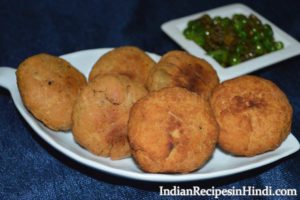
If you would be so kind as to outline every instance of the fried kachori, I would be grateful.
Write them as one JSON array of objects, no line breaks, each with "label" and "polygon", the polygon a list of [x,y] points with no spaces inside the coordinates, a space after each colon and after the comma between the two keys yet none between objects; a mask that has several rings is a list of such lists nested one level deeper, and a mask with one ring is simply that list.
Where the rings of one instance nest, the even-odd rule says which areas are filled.
[{"label": "fried kachori", "polygon": [[290,134],[292,119],[292,108],[285,94],[273,82],[259,77],[248,75],[226,81],[219,85],[213,93],[211,100],[211,104],[217,121],[220,127],[219,146],[224,150],[234,155],[243,156],[252,156],[276,149],[285,139]]},{"label": "fried kachori", "polygon": [[65,131],[70,129],[72,125],[71,114],[72,116],[73,105],[80,89],[82,87],[86,85],[86,79],[79,71],[66,61],[58,57],[47,54],[39,54],[28,58],[20,64],[16,72],[17,82],[18,86],[23,102],[26,107],[36,118],[44,123],[48,127],[54,130],[60,130]]},{"label": "fried kachori", "polygon": [[72,130],[75,140],[82,146],[91,152],[100,156],[109,157],[114,160],[124,158],[130,156],[131,151],[128,143],[127,130],[127,124],[129,116],[129,112],[133,104],[139,99],[147,94],[147,90],[139,83],[132,81],[128,77],[120,75],[106,75],[102,76],[98,76],[87,85],[81,92],[74,106],[73,119],[73,126]]},{"label": "fried kachori", "polygon": [[94,65],[91,71],[89,76],[89,80],[93,80],[96,76],[101,75],[109,74],[120,75],[124,75],[135,81],[139,82],[145,86],[150,71],[155,63],[144,51],[137,47],[131,46],[121,46],[123,47],[116,48],[108,52],[99,58],[99,59]]},{"label": "fried kachori", "polygon": [[147,88],[151,91],[156,91],[166,87],[182,87],[187,89],[193,92],[195,92],[208,98],[211,94],[212,90],[219,84],[219,79],[216,72],[213,68],[208,62],[203,59],[194,56],[186,52],[182,51],[175,50],[166,53],[154,67],[150,74],[148,78],[147,84]]},{"label": "fried kachori", "polygon": [[218,126],[208,101],[202,96],[200,96],[183,88],[175,87],[171,88],[167,88],[151,93],[147,96],[141,99],[132,107],[128,126],[128,134],[133,156],[143,171],[154,173],[187,173],[196,170],[206,163],[211,156],[214,150],[218,135]]}]

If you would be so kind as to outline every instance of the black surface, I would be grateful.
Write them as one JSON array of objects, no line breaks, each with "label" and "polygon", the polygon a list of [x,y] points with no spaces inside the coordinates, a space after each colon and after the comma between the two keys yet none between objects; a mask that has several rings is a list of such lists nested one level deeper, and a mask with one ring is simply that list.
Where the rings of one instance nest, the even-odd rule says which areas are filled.
[{"label": "black surface", "polygon": [[[60,55],[80,50],[107,47],[115,47],[123,45],[134,45],[151,52],[161,54],[180,47],[163,33],[160,29],[160,25],[166,21],[235,2],[222,0],[206,1],[193,0],[189,1],[162,1],[154,0],[140,1],[136,0],[120,1],[53,1],[49,0],[41,1],[11,1],[1,0],[0,5],[0,66],[10,66],[16,68],[20,62],[29,56],[42,52]],[[209,188],[213,186],[223,189],[246,186],[255,186],[260,189],[270,185],[273,189],[282,188],[296,188],[300,193],[300,153],[298,152],[286,158],[258,169],[235,175],[212,180],[175,184],[150,183],[125,179],[109,175],[84,166],[66,157],[43,141],[27,124],[17,111],[8,92],[0,87],[0,199],[159,199],[159,185],[170,187],[177,185],[183,188],[190,188],[194,185]],[[254,73],[254,74],[271,80],[277,84],[287,95],[294,109],[292,132],[300,140],[300,57],[298,56]],[[300,39],[300,3],[296,1],[241,1],[277,25],[299,41]],[[264,199],[271,199],[275,197],[264,197]],[[254,197],[244,197],[249,200]],[[163,197],[166,199],[174,197]]]}]

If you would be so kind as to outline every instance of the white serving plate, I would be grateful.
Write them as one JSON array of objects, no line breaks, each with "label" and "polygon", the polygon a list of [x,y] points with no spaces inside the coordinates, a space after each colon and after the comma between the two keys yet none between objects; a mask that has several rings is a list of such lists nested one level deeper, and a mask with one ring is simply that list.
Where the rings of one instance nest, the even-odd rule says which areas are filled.
[{"label": "white serving plate", "polygon": [[[101,171],[126,178],[146,181],[165,182],[175,182],[199,180],[214,178],[234,174],[259,167],[273,162],[289,155],[295,152],[299,149],[299,144],[296,138],[291,133],[280,147],[273,151],[257,156],[249,158],[239,157],[235,157],[224,153],[218,149],[214,152],[213,156],[205,166],[195,172],[188,174],[153,174],[142,172],[138,167],[132,158],[128,158],[121,160],[113,161],[109,158],[105,158],[94,155],[81,147],[75,142],[71,133],[55,132],[47,128],[30,114],[23,105],[16,82],[15,69],[7,67],[0,67],[0,86],[8,89],[13,99],[15,105],[21,114],[27,122],[40,137],[53,147],[62,153],[78,162]],[[102,49],[97,49],[80,51],[60,56],[67,60],[87,77],[93,65],[99,57],[110,50],[112,48],[106,48]],[[152,58],[157,61],[160,56],[149,53]]]},{"label": "white serving plate", "polygon": [[[278,27],[268,20],[250,8],[242,4],[233,4],[206,11],[205,11],[188,16],[169,21],[161,25],[162,30],[185,50],[194,55],[205,59],[215,68],[221,81],[237,77],[241,75],[246,74],[265,67],[300,54],[300,43]],[[226,17],[226,16],[231,18],[235,13],[240,13],[246,15],[253,14],[257,16],[263,23],[267,23],[272,27],[274,34],[275,40],[284,42],[284,48],[278,51],[273,52],[262,56],[257,57],[234,66],[226,68],[222,67],[219,63],[210,56],[206,54],[205,50],[192,41],[185,38],[182,31],[186,28],[188,21],[196,19],[205,14],[208,14],[212,17],[217,16]]]}]

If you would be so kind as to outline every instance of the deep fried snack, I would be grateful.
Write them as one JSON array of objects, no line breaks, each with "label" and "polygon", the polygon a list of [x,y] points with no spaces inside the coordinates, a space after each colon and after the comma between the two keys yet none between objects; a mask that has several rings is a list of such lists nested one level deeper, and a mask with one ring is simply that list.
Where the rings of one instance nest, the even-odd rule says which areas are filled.
[{"label": "deep fried snack", "polygon": [[133,46],[125,46],[123,47],[115,48],[107,53],[101,57],[99,59],[94,65],[90,73],[89,78],[90,81],[94,79],[98,75],[112,74],[117,75],[115,74],[125,75],[131,79],[139,82],[144,85],[145,85],[149,74],[152,67],[155,63],[145,52],[138,48]]},{"label": "deep fried snack", "polygon": [[219,85],[213,93],[211,99],[211,104],[216,118],[220,127],[220,134],[218,143],[222,149],[232,154],[242,156],[252,156],[276,149],[285,139],[290,134],[292,118],[292,108],[286,96],[275,84],[268,80],[254,76],[249,76],[249,75],[226,81]]},{"label": "deep fried snack", "polygon": [[132,108],[128,125],[128,134],[133,156],[143,171],[157,173],[185,173],[193,171],[201,167],[211,156],[214,150],[218,135],[218,126],[208,101],[203,97],[198,95],[183,88],[175,87],[171,88],[167,88],[154,92],[138,101]]},{"label": "deep fried snack", "polygon": [[139,83],[132,81],[128,77],[120,75],[106,75],[102,76],[98,76],[85,87],[81,92],[75,104],[73,114],[73,127],[72,129],[75,140],[82,146],[91,152],[95,154],[113,159],[120,159],[130,156],[130,148],[128,143],[127,130],[127,125],[130,109],[135,102],[140,98],[147,95],[147,90]]},{"label": "deep fried snack", "polygon": [[196,93],[204,95],[205,97],[209,97],[212,91],[219,83],[219,79],[215,71],[210,64],[203,59],[198,58],[187,53],[183,51],[179,51],[171,51],[165,54],[156,65],[155,65],[148,78],[147,84],[147,88],[151,91],[156,91],[166,87],[172,87],[176,86],[185,88]]},{"label": "deep fried snack", "polygon": [[60,58],[46,54],[39,54],[28,58],[20,64],[16,73],[18,87],[24,104],[27,108],[36,118],[44,123],[48,127],[54,130],[60,130],[65,131],[70,129],[72,125],[71,117],[74,103],[80,88],[86,85],[86,79],[79,71],[66,61]]}]

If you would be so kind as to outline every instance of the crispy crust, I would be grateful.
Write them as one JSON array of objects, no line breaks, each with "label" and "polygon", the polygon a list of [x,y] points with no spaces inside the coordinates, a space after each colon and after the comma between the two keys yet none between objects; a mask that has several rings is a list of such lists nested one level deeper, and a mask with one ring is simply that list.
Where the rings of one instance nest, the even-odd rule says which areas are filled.
[{"label": "crispy crust", "polygon": [[129,116],[129,111],[132,105],[140,98],[146,95],[147,93],[146,89],[140,84],[132,81],[125,76],[117,75],[106,75],[102,76],[99,76],[88,84],[81,92],[74,106],[73,119],[73,127],[72,131],[75,139],[79,144],[93,153],[101,156],[110,157],[113,159],[121,159],[130,155],[130,149],[127,136],[127,124]]},{"label": "crispy crust", "polygon": [[281,144],[290,132],[292,120],[292,108],[286,96],[275,84],[268,80],[254,76],[245,76],[223,82],[214,92],[211,99],[211,104],[220,127],[220,132],[219,143],[220,147],[231,154],[243,156],[252,156],[263,153],[267,151],[273,150]]},{"label": "crispy crust", "polygon": [[194,92],[204,95],[205,97],[209,97],[212,91],[219,83],[219,79],[215,71],[210,64],[203,59],[198,58],[187,53],[182,51],[171,51],[166,53],[154,67],[148,79],[147,84],[147,88],[151,91],[156,91],[166,87],[182,87]]},{"label": "crispy crust", "polygon": [[60,130],[65,131],[70,129],[72,125],[71,116],[74,102],[81,87],[82,87],[86,84],[86,80],[84,76],[68,62],[60,58],[46,54],[39,54],[28,58],[20,64],[16,73],[18,87],[24,104],[31,113],[48,127],[54,130]]},{"label": "crispy crust", "polygon": [[211,156],[214,150],[218,135],[218,127],[209,104],[204,98],[183,88],[178,88],[167,88],[154,92],[138,101],[131,110],[128,126],[128,133],[133,155],[140,167],[146,172],[159,173],[185,173],[193,171],[204,165]]},{"label": "crispy crust", "polygon": [[131,79],[145,85],[149,74],[151,69],[155,63],[145,52],[138,48],[133,46],[125,46],[123,47],[116,48],[102,56],[95,64],[92,69],[89,76],[90,81],[94,79],[99,75],[112,74],[117,75],[115,74],[125,75]]}]

